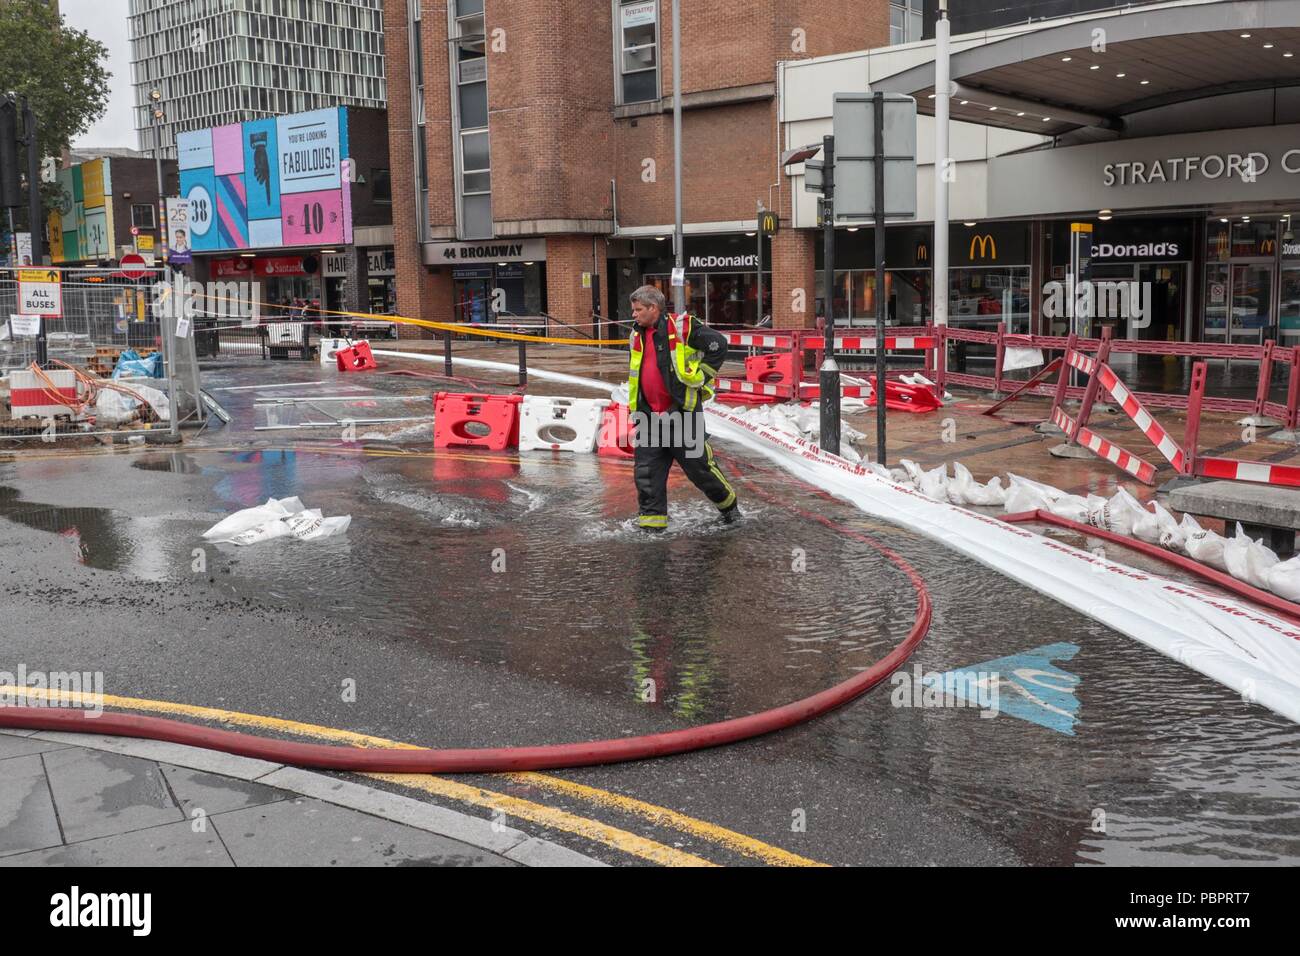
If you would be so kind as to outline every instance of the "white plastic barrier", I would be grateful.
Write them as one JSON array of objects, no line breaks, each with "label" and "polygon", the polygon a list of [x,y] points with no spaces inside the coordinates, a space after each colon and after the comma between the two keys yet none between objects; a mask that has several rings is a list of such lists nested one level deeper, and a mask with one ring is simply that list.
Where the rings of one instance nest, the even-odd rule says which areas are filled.
[{"label": "white plastic barrier", "polygon": [[[777,462],[798,476],[857,505],[866,512],[911,528],[1073,609],[1147,645],[1300,724],[1300,625],[1227,596],[1132,568],[1035,533],[1027,529],[938,500],[825,452],[805,441],[744,420],[729,409],[712,402],[706,406],[712,432]],[[608,383],[530,367],[529,375],[605,391],[612,389]],[[482,360],[456,359],[473,367],[514,372],[516,365]],[[377,354],[435,362],[441,357],[388,351]]]},{"label": "white plastic barrier", "polygon": [[611,403],[607,399],[582,399],[525,395],[520,405],[519,450],[547,450],[589,453],[594,451],[605,408]]}]

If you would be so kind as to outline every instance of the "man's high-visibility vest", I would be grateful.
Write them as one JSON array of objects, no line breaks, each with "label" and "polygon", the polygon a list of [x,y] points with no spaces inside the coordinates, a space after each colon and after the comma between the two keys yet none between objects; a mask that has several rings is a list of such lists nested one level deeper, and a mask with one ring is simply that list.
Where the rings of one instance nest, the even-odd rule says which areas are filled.
[{"label": "man's high-visibility vest", "polygon": [[[684,385],[686,390],[683,405],[684,411],[693,411],[700,405],[700,393],[703,392],[705,401],[712,399],[714,391],[706,382],[718,373],[703,364],[698,350],[691,347],[688,342],[692,319],[688,313],[666,316],[672,368],[678,380]],[[640,369],[643,357],[641,329],[636,329],[631,334],[630,347],[629,400],[628,404],[629,412],[635,412],[637,408]]]}]

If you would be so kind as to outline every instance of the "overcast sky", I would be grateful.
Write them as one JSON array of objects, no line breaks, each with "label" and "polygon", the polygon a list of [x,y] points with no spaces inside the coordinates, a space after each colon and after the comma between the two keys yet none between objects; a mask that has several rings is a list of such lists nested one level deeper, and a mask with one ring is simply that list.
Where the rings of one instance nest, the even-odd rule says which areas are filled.
[{"label": "overcast sky", "polygon": [[68,26],[85,31],[106,46],[108,51],[108,71],[112,73],[107,111],[102,118],[87,131],[74,139],[74,147],[121,147],[138,148],[131,111],[132,97],[130,82],[130,54],[126,0],[61,0],[60,9]]}]

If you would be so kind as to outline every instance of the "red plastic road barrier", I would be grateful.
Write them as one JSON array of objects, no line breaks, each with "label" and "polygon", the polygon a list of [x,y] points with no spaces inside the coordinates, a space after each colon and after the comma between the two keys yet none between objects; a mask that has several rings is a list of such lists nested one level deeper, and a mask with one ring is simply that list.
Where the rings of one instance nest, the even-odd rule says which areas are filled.
[{"label": "red plastic road barrier", "polygon": [[716,400],[727,404],[752,405],[774,404],[782,400],[779,396],[773,395],[752,394],[719,390],[716,395]]},{"label": "red plastic road barrier", "polygon": [[1104,529],[1074,521],[1042,510],[1035,510],[1000,516],[1002,520],[1010,523],[1041,522],[1055,525],[1131,548],[1149,556],[1163,560],[1181,569],[1199,576],[1224,589],[1232,592],[1300,624],[1300,606],[1268,591],[1260,589],[1192,559],[1146,542]]},{"label": "red plastic road barrier", "polygon": [[435,396],[434,449],[472,447],[498,451],[519,445],[519,407],[523,396],[438,392]]},{"label": "red plastic road barrier", "polygon": [[719,377],[714,381],[713,386],[717,395],[724,398],[723,393],[741,393],[750,395],[769,396],[776,398],[793,398],[794,387],[790,385],[768,384],[749,381],[743,381]]},{"label": "red plastic road barrier", "polygon": [[161,740],[304,767],[342,771],[406,773],[489,773],[568,768],[646,759],[734,743],[801,724],[853,701],[883,681],[909,658],[929,630],[933,607],[922,576],[896,552],[863,534],[839,528],[820,516],[807,515],[879,550],[907,575],[917,596],[917,615],[908,636],[878,663],[834,686],[804,699],[759,713],[701,726],[637,737],[529,747],[439,750],[423,749],[386,750],[303,743],[262,737],[161,718],[106,712],[94,718],[81,711],[36,707],[0,707],[0,727],[80,732]]},{"label": "red plastic road barrier", "polygon": [[1153,465],[1122,447],[1103,438],[1085,426],[1076,426],[1075,421],[1059,407],[1052,412],[1052,420],[1068,437],[1072,437],[1082,446],[1090,450],[1103,459],[1109,461],[1147,485],[1154,485],[1156,470]]},{"label": "red plastic road barrier", "polygon": [[347,348],[338,350],[336,356],[338,370],[350,372],[358,371],[373,370],[378,367],[368,342],[357,342]]},{"label": "red plastic road barrier", "polygon": [[[940,408],[942,404],[929,387],[925,386],[891,382],[887,380],[885,384],[885,401],[887,409],[917,413],[931,412]],[[874,406],[877,402],[874,394],[867,401],[868,406]],[[876,381],[875,375],[868,377],[874,389]]]},{"label": "red plastic road barrier", "polygon": [[1196,475],[1217,479],[1240,480],[1296,487],[1300,487],[1300,467],[1292,466],[1272,465],[1266,462],[1252,462],[1242,460],[1202,457],[1197,459]]},{"label": "red plastic road barrier", "polygon": [[634,458],[634,449],[632,448],[627,406],[615,403],[608,406],[604,409],[602,421],[597,438],[597,452],[598,456],[628,459]]},{"label": "red plastic road barrier", "polygon": [[745,377],[748,382],[791,386],[797,381],[795,355],[794,351],[783,353],[755,355],[747,357],[745,361]]}]

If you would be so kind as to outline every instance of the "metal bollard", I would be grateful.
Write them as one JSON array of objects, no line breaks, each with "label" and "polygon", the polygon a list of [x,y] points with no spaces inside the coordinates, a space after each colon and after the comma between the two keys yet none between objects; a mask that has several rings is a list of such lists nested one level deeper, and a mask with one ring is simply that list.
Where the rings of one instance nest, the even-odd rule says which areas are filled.
[{"label": "metal bollard", "polygon": [[527,383],[526,339],[520,338],[518,344],[519,385],[524,387]]},{"label": "metal bollard", "polygon": [[444,331],[444,349],[445,373],[447,377],[453,377],[453,371],[452,336],[450,329]]}]

